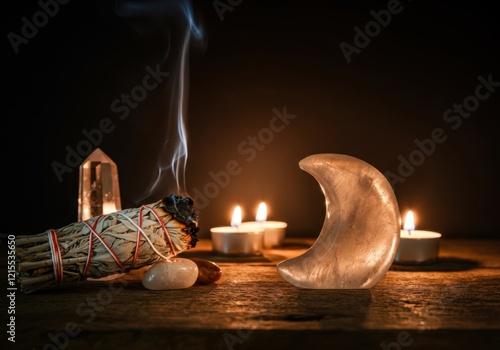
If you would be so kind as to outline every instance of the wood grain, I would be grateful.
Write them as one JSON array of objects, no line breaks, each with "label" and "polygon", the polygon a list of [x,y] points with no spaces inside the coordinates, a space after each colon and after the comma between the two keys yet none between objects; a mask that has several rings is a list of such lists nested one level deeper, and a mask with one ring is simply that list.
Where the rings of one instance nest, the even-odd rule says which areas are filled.
[{"label": "wood grain", "polygon": [[[500,344],[500,241],[442,240],[439,261],[433,265],[414,267],[394,265],[382,280],[371,290],[310,290],[297,288],[283,280],[274,267],[277,262],[304,252],[314,241],[290,238],[283,249],[267,251],[262,257],[239,259],[212,255],[209,241],[202,240],[196,249],[180,255],[186,257],[200,257],[216,262],[222,269],[222,277],[217,283],[209,285],[196,285],[188,289],[172,291],[149,291],[137,282],[84,282],[30,295],[16,294],[16,349],[57,349],[57,341],[67,349],[106,349],[110,348],[137,349],[309,349],[311,345],[334,349],[433,349],[465,349],[479,347],[483,344]],[[66,335],[65,327],[80,330],[77,336]]]}]

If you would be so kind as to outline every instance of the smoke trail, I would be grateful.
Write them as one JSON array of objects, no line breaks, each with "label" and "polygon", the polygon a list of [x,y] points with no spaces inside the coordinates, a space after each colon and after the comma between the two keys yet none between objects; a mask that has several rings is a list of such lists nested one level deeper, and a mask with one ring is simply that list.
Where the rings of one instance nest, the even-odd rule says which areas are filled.
[{"label": "smoke trail", "polygon": [[[172,87],[168,101],[169,109],[166,117],[168,121],[162,149],[159,154],[157,170],[150,184],[137,201],[138,202],[150,196],[155,192],[161,192],[166,195],[170,192],[176,192],[181,195],[187,195],[185,177],[188,155],[186,121],[187,100],[189,87],[189,52],[192,39],[202,40],[202,32],[194,19],[191,3],[187,1],[159,0],[148,0],[146,1],[122,1],[116,8],[116,12],[119,16],[127,18],[147,18],[149,26],[154,26],[157,31],[165,31],[168,37],[168,47],[163,59],[164,64],[168,59],[171,63],[168,70],[170,83]],[[135,25],[134,27],[138,33],[142,33],[144,29],[143,25]],[[171,46],[172,41],[181,43],[176,47]],[[171,32],[175,26],[175,34]],[[173,38],[172,35],[181,36]]]},{"label": "smoke trail", "polygon": [[188,77],[188,71],[187,67],[188,59],[188,52],[191,34],[197,39],[201,39],[201,31],[194,22],[191,7],[184,3],[183,9],[188,23],[184,37],[180,59],[179,76],[177,80],[178,88],[173,90],[178,91],[178,95],[177,122],[177,130],[179,138],[179,143],[174,153],[170,166],[176,180],[177,188],[177,192],[181,194],[187,194],[185,180],[185,172],[187,164],[188,153],[187,140],[187,136],[185,124],[185,113],[187,109]]}]

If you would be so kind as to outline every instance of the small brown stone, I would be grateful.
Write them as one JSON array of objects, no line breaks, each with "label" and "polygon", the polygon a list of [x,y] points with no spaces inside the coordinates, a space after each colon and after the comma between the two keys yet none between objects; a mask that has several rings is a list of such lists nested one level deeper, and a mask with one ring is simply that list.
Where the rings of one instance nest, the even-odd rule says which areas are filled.
[{"label": "small brown stone", "polygon": [[221,278],[222,272],[219,266],[213,262],[204,259],[198,258],[190,258],[198,267],[198,277],[195,283],[198,284],[209,284],[214,283]]}]

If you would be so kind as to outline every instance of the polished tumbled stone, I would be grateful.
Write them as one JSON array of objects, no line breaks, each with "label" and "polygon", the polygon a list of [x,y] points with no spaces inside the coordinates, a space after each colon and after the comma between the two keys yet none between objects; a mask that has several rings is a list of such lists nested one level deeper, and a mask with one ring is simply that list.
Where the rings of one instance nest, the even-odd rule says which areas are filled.
[{"label": "polished tumbled stone", "polygon": [[182,258],[173,258],[156,263],[149,268],[144,274],[142,281],[144,287],[151,290],[164,290],[183,289],[188,288],[195,284],[198,277],[198,267],[196,263],[188,259]]},{"label": "polished tumbled stone", "polygon": [[217,282],[221,278],[222,274],[221,268],[218,265],[211,261],[199,258],[191,258],[192,261],[195,262],[198,267],[198,277],[195,284],[209,284]]}]

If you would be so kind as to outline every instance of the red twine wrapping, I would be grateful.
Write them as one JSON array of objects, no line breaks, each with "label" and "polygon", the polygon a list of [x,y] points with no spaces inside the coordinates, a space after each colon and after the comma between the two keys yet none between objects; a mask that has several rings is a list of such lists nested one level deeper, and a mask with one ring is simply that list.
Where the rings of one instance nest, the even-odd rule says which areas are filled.
[{"label": "red twine wrapping", "polygon": [[[156,212],[152,207],[142,205],[140,209],[138,226],[127,216],[121,213],[127,219],[136,226],[138,230],[137,233],[136,248],[133,261],[129,269],[126,268],[117,255],[104,239],[96,230],[97,224],[103,217],[103,215],[96,217],[91,224],[87,221],[82,222],[89,228],[89,247],[87,260],[83,272],[83,276],[86,275],[90,266],[92,255],[92,249],[94,241],[94,237],[100,241],[116,262],[122,271],[126,272],[135,266],[139,256],[139,246],[141,233],[144,235],[146,240],[151,244],[154,251],[161,256],[166,258],[158,252],[151,243],[142,229],[143,210],[148,208],[161,225],[171,250],[172,255],[176,255],[175,249],[167,229],[165,225]],[[61,283],[63,280],[63,264],[60,249],[58,244],[56,231],[51,229],[47,232],[51,249],[53,266],[56,283]]]},{"label": "red twine wrapping", "polygon": [[63,279],[63,266],[60,249],[58,244],[56,232],[52,229],[47,232],[51,251],[54,274],[56,283],[62,283]]},{"label": "red twine wrapping", "polygon": [[[83,275],[85,276],[87,272],[90,265],[93,242],[93,239],[94,235],[90,234],[89,241],[89,247],[87,260],[84,268]],[[98,222],[102,217],[103,216],[100,216],[96,218],[92,225],[91,232],[92,233],[96,226]]]},{"label": "red twine wrapping", "polygon": [[127,272],[125,267],[119,258],[109,245],[105,241],[100,234],[95,231],[95,227],[102,216],[98,216],[95,220],[92,226],[86,221],[83,223],[88,227],[90,231],[89,244],[89,250],[87,260],[84,271],[84,275],[85,275],[90,264],[92,254],[93,236],[97,237],[108,251],[119,266],[122,271]]}]

